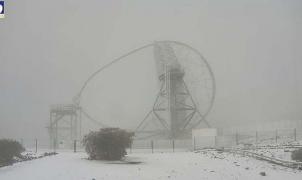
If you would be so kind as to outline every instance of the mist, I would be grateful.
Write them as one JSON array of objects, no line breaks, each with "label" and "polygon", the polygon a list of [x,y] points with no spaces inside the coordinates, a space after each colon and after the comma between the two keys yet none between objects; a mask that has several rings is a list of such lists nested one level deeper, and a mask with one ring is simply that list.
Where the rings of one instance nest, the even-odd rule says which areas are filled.
[{"label": "mist", "polygon": [[[95,71],[113,59],[135,48],[160,40],[173,40],[186,43],[201,52],[212,68],[216,81],[216,98],[212,110],[206,118],[213,127],[222,128],[236,128],[241,127],[258,128],[267,123],[285,122],[289,124],[302,121],[302,50],[302,2],[298,0],[283,1],[279,0],[192,1],[169,0],[165,1],[103,1],[94,0],[88,1],[70,0],[62,1],[56,0],[50,1],[26,0],[24,1],[6,1],[6,17],[0,21],[0,138],[48,138],[49,108],[50,104],[72,103],[72,99],[79,91],[86,79]],[[134,129],[152,106],[158,91],[155,63],[150,48],[124,60],[101,73],[89,83],[82,97],[83,105],[92,116],[106,124]]]}]

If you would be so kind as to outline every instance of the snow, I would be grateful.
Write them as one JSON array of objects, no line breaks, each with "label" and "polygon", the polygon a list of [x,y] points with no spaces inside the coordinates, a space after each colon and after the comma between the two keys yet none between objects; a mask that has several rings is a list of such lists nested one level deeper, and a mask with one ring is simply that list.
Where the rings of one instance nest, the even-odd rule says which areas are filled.
[{"label": "snow", "polygon": [[[230,180],[238,179],[251,180],[259,179],[274,180],[281,179],[302,180],[302,171],[282,167],[258,160],[224,152],[209,151],[192,152],[146,153],[133,153],[126,156],[125,161],[93,161],[87,160],[87,155],[83,152],[76,153],[68,152],[61,152],[57,155],[35,160],[17,163],[12,166],[0,168],[0,179],[3,180],[77,180],[100,180],[105,179],[114,180],[119,179],[128,180],[181,179],[188,179],[193,180],[197,179]],[[260,172],[265,172],[267,176],[261,176]],[[128,162],[133,162],[133,164],[127,163]]]},{"label": "snow", "polygon": [[284,149],[282,148],[280,149],[260,149],[250,150],[248,151],[252,152],[269,157],[272,157],[277,159],[289,161],[293,161],[291,157],[291,154],[293,150],[296,150],[293,148],[288,148]]}]

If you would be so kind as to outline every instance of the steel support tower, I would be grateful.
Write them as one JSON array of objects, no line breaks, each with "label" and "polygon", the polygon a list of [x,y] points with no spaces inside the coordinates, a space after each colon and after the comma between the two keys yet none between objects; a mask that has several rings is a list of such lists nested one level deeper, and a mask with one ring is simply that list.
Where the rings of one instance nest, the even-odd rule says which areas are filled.
[{"label": "steel support tower", "polygon": [[139,125],[136,130],[137,133],[147,133],[149,137],[156,136],[167,137],[173,139],[180,138],[191,132],[191,129],[203,121],[204,121],[208,127],[209,125],[199,111],[184,80],[185,73],[178,61],[173,49],[168,43],[160,42],[154,44],[154,53],[159,81],[161,87],[154,104],[153,108]]},{"label": "steel support tower", "polygon": [[73,141],[78,139],[81,135],[81,111],[79,111],[79,107],[72,104],[61,104],[59,105],[52,105],[50,108],[50,120],[48,128],[50,140],[50,147],[53,148],[58,148],[60,144],[61,145],[67,145],[67,147],[72,147]]}]

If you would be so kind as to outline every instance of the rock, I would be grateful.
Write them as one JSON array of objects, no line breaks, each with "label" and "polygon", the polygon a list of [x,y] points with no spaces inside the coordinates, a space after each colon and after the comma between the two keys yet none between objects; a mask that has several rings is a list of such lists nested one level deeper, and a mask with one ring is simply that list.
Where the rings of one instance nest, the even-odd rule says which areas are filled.
[{"label": "rock", "polygon": [[261,177],[262,176],[266,176],[266,173],[264,172],[260,172]]}]

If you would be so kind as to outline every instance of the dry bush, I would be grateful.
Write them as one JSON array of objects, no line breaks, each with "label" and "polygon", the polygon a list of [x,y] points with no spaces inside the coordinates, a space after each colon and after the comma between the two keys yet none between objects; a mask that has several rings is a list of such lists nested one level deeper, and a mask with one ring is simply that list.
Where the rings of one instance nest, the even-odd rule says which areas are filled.
[{"label": "dry bush", "polygon": [[0,139],[0,164],[3,164],[12,163],[14,157],[21,157],[21,153],[25,151],[25,148],[18,142],[14,140],[6,139]]},{"label": "dry bush", "polygon": [[91,132],[85,136],[84,135],[83,144],[85,147],[85,149],[88,154],[90,159],[101,160],[119,160],[123,158],[126,154],[126,148],[130,147],[134,133],[132,132],[128,132],[124,130],[117,128],[104,128],[97,131]]}]

